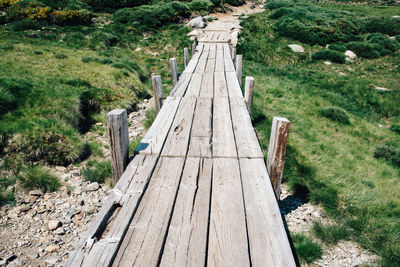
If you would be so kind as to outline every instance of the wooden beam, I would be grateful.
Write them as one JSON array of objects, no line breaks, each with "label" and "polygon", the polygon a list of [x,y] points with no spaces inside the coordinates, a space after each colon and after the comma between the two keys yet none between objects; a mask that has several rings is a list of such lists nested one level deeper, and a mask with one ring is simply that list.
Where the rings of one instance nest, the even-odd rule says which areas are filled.
[{"label": "wooden beam", "polygon": [[235,64],[237,77],[239,81],[239,84],[242,85],[241,81],[242,77],[242,55],[237,55],[236,57]]},{"label": "wooden beam", "polygon": [[250,116],[251,118],[252,110],[253,97],[254,89],[254,78],[252,77],[246,76],[245,81],[245,99],[246,105]]},{"label": "wooden beam", "polygon": [[188,48],[185,47],[184,50],[184,67],[186,68],[187,65],[189,61],[189,52]]},{"label": "wooden beam", "polygon": [[124,172],[128,164],[129,158],[129,141],[128,128],[127,113],[125,109],[115,109],[107,114],[108,125],[110,145],[111,154],[112,176],[114,185],[116,185],[119,179]]},{"label": "wooden beam", "polygon": [[280,194],[281,181],[284,167],[286,147],[289,134],[290,121],[285,118],[278,117],[274,117],[273,120],[270,139],[268,151],[267,164],[267,168],[273,188],[276,196],[279,200]]},{"label": "wooden beam", "polygon": [[170,60],[170,64],[172,79],[173,84],[175,87],[175,85],[178,81],[178,76],[177,63],[176,58],[171,58]]},{"label": "wooden beam", "polygon": [[233,62],[235,62],[236,58],[236,47],[233,47],[232,45],[231,53],[231,57]]},{"label": "wooden beam", "polygon": [[154,97],[155,106],[157,114],[158,114],[162,106],[163,102],[162,103],[163,98],[162,85],[161,76],[152,76],[152,80]]}]

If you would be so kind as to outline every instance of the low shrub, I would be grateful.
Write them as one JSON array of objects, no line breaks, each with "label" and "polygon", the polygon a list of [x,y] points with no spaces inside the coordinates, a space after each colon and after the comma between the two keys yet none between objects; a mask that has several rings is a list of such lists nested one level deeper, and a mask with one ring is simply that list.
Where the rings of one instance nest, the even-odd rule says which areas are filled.
[{"label": "low shrub", "polygon": [[400,149],[391,145],[380,145],[375,148],[374,157],[377,158],[381,158],[388,161],[392,162],[395,165],[399,167],[400,167]]},{"label": "low shrub", "polygon": [[323,49],[315,52],[312,54],[312,59],[315,60],[331,60],[332,62],[341,63],[345,63],[345,55],[341,52],[334,50],[327,49]]},{"label": "low shrub", "polygon": [[400,134],[400,124],[395,124],[391,126],[390,129],[390,130],[399,134]]},{"label": "low shrub", "polygon": [[239,6],[245,4],[246,1],[244,0],[225,0],[224,2],[233,6]]},{"label": "low shrub", "polygon": [[347,49],[345,45],[344,44],[334,43],[332,44],[330,44],[328,48],[331,50],[339,51],[340,52],[344,52],[342,53],[346,52]]},{"label": "low shrub", "polygon": [[319,111],[321,116],[325,117],[333,121],[338,122],[344,124],[350,124],[350,120],[347,114],[342,110],[338,108],[332,107],[328,108],[321,108]]},{"label": "low shrub", "polygon": [[107,178],[111,178],[111,165],[110,161],[104,161],[90,160],[87,164],[86,168],[82,169],[81,174],[85,180],[93,182],[105,183],[104,182]]},{"label": "low shrub", "polygon": [[36,55],[42,55],[43,53],[43,51],[39,50],[35,50],[34,53]]},{"label": "low shrub", "polygon": [[29,19],[25,19],[17,21],[16,21],[12,23],[11,27],[13,31],[20,31],[31,30],[35,30],[40,29],[40,23],[36,21]]},{"label": "low shrub", "polygon": [[367,58],[368,59],[377,58],[381,55],[380,54],[376,49],[377,47],[369,43],[361,42],[351,42],[347,44],[347,48],[350,50],[351,50],[356,53],[359,57]]},{"label": "low shrub", "polygon": [[293,234],[292,238],[297,255],[302,262],[305,262],[310,263],[317,259],[321,258],[322,256],[322,250],[321,246],[317,243],[313,241],[308,237],[303,234]]},{"label": "low shrub", "polygon": [[0,116],[5,113],[15,109],[25,101],[26,95],[30,92],[32,88],[32,84],[24,79],[12,79],[0,78]]},{"label": "low shrub", "polygon": [[143,124],[146,129],[149,129],[154,121],[156,117],[157,113],[156,115],[156,110],[153,108],[146,110],[146,119]]},{"label": "low shrub", "polygon": [[363,27],[364,27],[366,32],[375,33],[379,33],[391,35],[391,36],[400,34],[400,18],[384,17],[372,17],[365,19]]},{"label": "low shrub", "polygon": [[316,221],[313,225],[312,230],[315,236],[325,243],[330,244],[336,244],[341,240],[346,239],[349,235],[347,228],[337,225],[324,225]]},{"label": "low shrub", "polygon": [[192,11],[198,11],[196,12],[203,11],[209,11],[210,7],[214,6],[213,5],[209,0],[194,0],[190,2],[189,6]]},{"label": "low shrub", "polygon": [[272,10],[284,7],[290,7],[294,6],[294,3],[291,1],[283,1],[275,0],[271,1],[267,1],[264,8]]},{"label": "low shrub", "polygon": [[57,190],[61,185],[59,181],[55,176],[50,173],[50,171],[38,166],[32,166],[34,167],[29,167],[18,175],[17,178],[22,187],[27,190],[37,189],[41,189],[45,192],[52,192]]},{"label": "low shrub", "polygon": [[55,54],[54,57],[58,59],[64,59],[68,58],[68,56],[64,54]]}]

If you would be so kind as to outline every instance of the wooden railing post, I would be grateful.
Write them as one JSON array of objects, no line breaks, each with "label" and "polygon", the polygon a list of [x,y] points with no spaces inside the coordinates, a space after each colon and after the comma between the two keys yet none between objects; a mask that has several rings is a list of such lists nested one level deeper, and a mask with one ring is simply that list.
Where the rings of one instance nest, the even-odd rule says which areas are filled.
[{"label": "wooden railing post", "polygon": [[267,158],[267,168],[270,179],[277,199],[279,199],[281,190],[281,181],[284,167],[286,148],[288,137],[289,135],[290,121],[285,118],[278,117],[274,117],[273,119],[270,139]]},{"label": "wooden railing post", "polygon": [[170,64],[172,79],[173,84],[175,87],[175,85],[178,81],[178,76],[177,63],[176,58],[171,58],[170,60]]},{"label": "wooden railing post", "polygon": [[189,51],[188,48],[185,47],[184,50],[184,66],[186,70],[187,65],[189,61],[189,53],[188,55]]},{"label": "wooden railing post", "polygon": [[245,81],[245,100],[248,111],[251,118],[252,112],[253,95],[254,91],[254,78],[252,77],[246,76]]},{"label": "wooden railing post", "polygon": [[114,185],[116,185],[119,179],[124,172],[128,164],[129,158],[129,141],[128,128],[127,111],[124,109],[115,109],[107,114],[108,125],[111,155],[112,176]]},{"label": "wooden railing post", "polygon": [[236,74],[239,81],[239,84],[242,85],[241,83],[242,81],[241,82],[242,76],[242,55],[236,55],[235,67],[236,69]]},{"label": "wooden railing post", "polygon": [[198,43],[197,38],[195,38],[192,45],[192,55],[195,53],[196,49]]},{"label": "wooden railing post", "polygon": [[231,54],[232,61],[235,63],[236,59],[236,47],[232,47]]},{"label": "wooden railing post", "polygon": [[162,106],[163,102],[162,103],[163,98],[162,85],[161,76],[152,76],[152,80],[154,97],[155,106],[157,114],[158,114]]}]

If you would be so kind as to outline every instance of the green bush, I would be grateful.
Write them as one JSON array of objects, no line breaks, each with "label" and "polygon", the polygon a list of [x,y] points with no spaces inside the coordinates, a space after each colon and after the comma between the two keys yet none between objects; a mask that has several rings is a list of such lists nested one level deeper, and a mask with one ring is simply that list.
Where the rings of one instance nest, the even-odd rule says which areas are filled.
[{"label": "green bush", "polygon": [[400,124],[395,124],[391,126],[390,129],[390,130],[399,134],[400,134]]},{"label": "green bush", "polygon": [[245,4],[246,1],[244,0],[225,0],[224,2],[233,6],[239,6]]},{"label": "green bush", "polygon": [[324,49],[314,52],[312,55],[312,59],[315,60],[331,60],[332,62],[341,63],[345,63],[345,57],[344,53],[334,50]]},{"label": "green bush", "polygon": [[22,20],[21,20],[13,22],[11,26],[12,30],[16,31],[35,30],[40,29],[40,23],[36,21],[29,19],[24,19]]},{"label": "green bush", "polygon": [[210,7],[214,6],[213,5],[209,0],[192,0],[194,1],[190,2],[189,6],[192,11],[198,11],[196,12],[203,11],[209,11]]},{"label": "green bush", "polygon": [[344,52],[342,53],[346,52],[347,49],[345,45],[344,44],[334,43],[332,44],[330,44],[329,47],[330,50],[335,50],[340,52]]},{"label": "green bush", "polygon": [[272,10],[284,7],[290,7],[294,6],[294,3],[291,1],[280,1],[275,0],[271,1],[267,1],[264,8]]},{"label": "green bush", "polygon": [[351,42],[347,44],[347,48],[357,54],[357,56],[369,59],[376,58],[377,58],[381,55],[380,54],[377,50],[377,47],[369,43],[361,42]]},{"label": "green bush", "polygon": [[191,13],[190,9],[188,5],[182,2],[176,1],[174,1],[170,3],[170,4],[175,11],[177,12],[178,16],[183,17],[181,18],[186,18],[190,17]]},{"label": "green bush", "polygon": [[111,178],[111,165],[110,161],[106,161],[90,160],[87,164],[86,168],[82,169],[81,174],[85,180],[93,182],[105,183],[104,182],[107,178]]},{"label": "green bush", "polygon": [[322,250],[321,246],[317,243],[313,241],[308,237],[303,234],[294,234],[292,237],[294,245],[297,255],[302,262],[305,262],[310,263],[317,259],[321,258],[322,256]]},{"label": "green bush", "polygon": [[400,34],[400,18],[382,17],[373,17],[365,19],[364,23],[364,27],[366,32],[375,33],[379,33],[391,35],[395,35]]},{"label": "green bush", "polygon": [[23,79],[12,79],[0,78],[0,116],[5,113],[10,111],[16,108],[24,103],[26,99],[26,95],[31,91],[32,87],[31,83]]},{"label": "green bush", "polygon": [[325,243],[330,244],[336,244],[341,240],[346,239],[349,235],[347,228],[337,225],[324,225],[316,221],[313,225],[312,230],[315,236],[316,236],[322,241]]},{"label": "green bush", "polygon": [[45,192],[52,192],[57,190],[61,185],[58,179],[50,173],[50,171],[38,166],[32,166],[34,167],[29,167],[25,170],[20,173],[17,178],[22,187],[27,190],[37,189],[41,189]]},{"label": "green bush", "polygon": [[400,167],[400,149],[391,145],[380,145],[375,148],[374,157],[383,159],[391,162],[395,165]]},{"label": "green bush", "polygon": [[335,121],[344,124],[350,124],[350,120],[347,114],[342,110],[338,108],[332,107],[328,108],[321,108],[320,111],[319,110],[321,116],[328,118],[333,121]]}]

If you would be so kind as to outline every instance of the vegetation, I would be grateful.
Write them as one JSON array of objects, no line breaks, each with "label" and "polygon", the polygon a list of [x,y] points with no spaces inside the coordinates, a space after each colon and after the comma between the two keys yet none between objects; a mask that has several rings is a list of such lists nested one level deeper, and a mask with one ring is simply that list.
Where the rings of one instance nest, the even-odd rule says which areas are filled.
[{"label": "vegetation", "polygon": [[327,244],[336,244],[341,240],[345,239],[349,237],[349,233],[346,227],[338,225],[332,224],[334,225],[324,225],[316,221],[313,225],[312,229],[315,236],[316,236],[322,241]]},{"label": "vegetation", "polygon": [[308,263],[310,263],[317,259],[321,258],[322,254],[322,250],[321,246],[317,243],[313,241],[308,237],[303,234],[293,234],[292,237],[295,249],[300,261]]},{"label": "vegetation", "polygon": [[56,191],[61,185],[59,181],[55,176],[50,173],[50,171],[43,168],[36,166],[27,168],[18,175],[18,179],[20,183],[24,189],[30,190],[38,188],[45,192],[49,192]]},{"label": "vegetation", "polygon": [[81,174],[85,180],[93,182],[104,183],[106,180],[111,178],[111,165],[110,161],[89,160],[87,163],[86,168],[84,168],[81,172]]},{"label": "vegetation", "polygon": [[[366,26],[368,21],[383,17],[382,21],[392,21],[388,28],[398,23],[390,17],[400,12],[399,6],[390,6],[321,4],[317,5],[303,1],[267,1],[267,12],[250,16],[240,25],[244,27],[237,53],[244,56],[243,73],[254,77],[256,81],[252,119],[263,150],[267,152],[272,116],[286,116],[291,122],[291,131],[286,156],[284,179],[293,190],[307,198],[313,203],[322,205],[329,216],[348,229],[349,236],[365,248],[381,256],[383,266],[396,266],[400,264],[400,247],[397,239],[400,234],[400,200],[397,193],[400,189],[398,181],[400,169],[396,164],[400,140],[400,136],[395,130],[400,121],[400,91],[398,86],[400,53],[398,48],[379,57],[363,58],[341,64],[326,65],[311,58],[314,52],[325,49],[325,45],[330,44],[328,50],[344,52],[353,41],[377,46],[378,40],[370,41],[374,38],[384,41],[381,34],[394,34],[383,27],[376,33]],[[324,227],[319,235],[322,240],[333,240],[333,230]],[[301,44],[306,51],[302,54],[296,54],[286,48],[293,43]],[[380,91],[375,89],[375,85],[391,89],[391,91]],[[335,29],[333,36],[329,33],[330,29]],[[299,256],[303,253],[296,249]],[[287,31],[294,28],[293,33]]]}]

